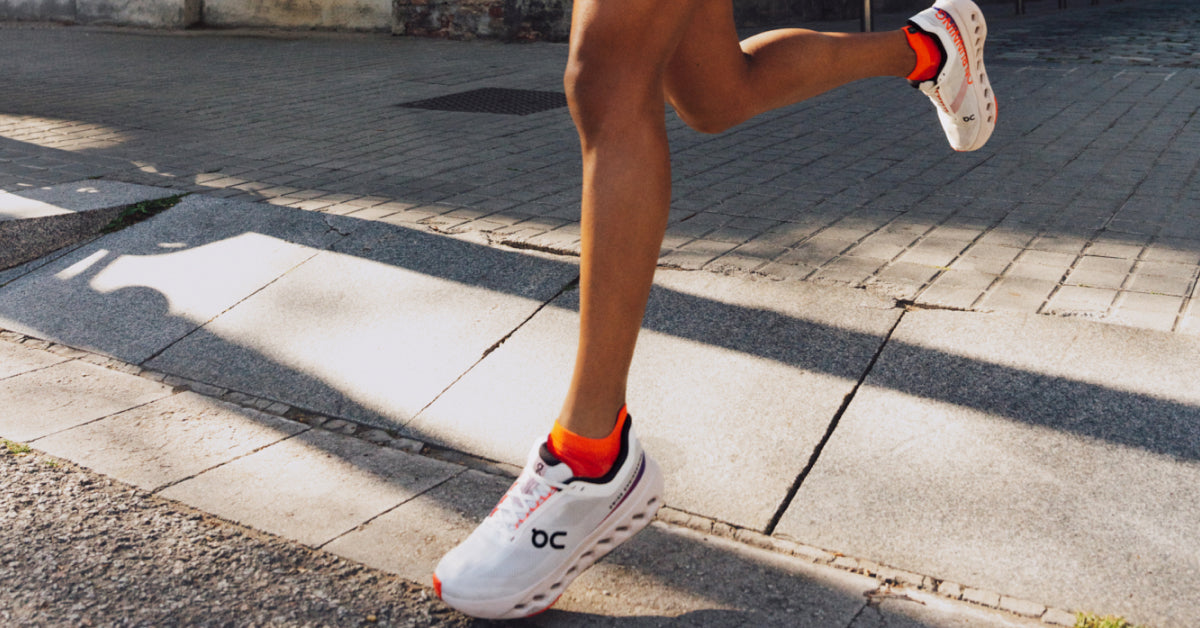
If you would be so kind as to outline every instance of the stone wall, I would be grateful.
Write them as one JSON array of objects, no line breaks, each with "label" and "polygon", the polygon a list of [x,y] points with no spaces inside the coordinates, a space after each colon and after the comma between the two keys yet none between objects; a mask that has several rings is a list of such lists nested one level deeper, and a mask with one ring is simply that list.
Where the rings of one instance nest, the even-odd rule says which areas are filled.
[{"label": "stone wall", "polygon": [[391,30],[393,19],[392,0],[204,0],[202,20],[204,25],[220,27],[261,27],[372,30]]},{"label": "stone wall", "polygon": [[110,24],[156,27],[186,27],[200,21],[202,0],[76,0],[76,20],[83,23]]},{"label": "stone wall", "polygon": [[75,0],[0,0],[0,19],[13,20],[76,21]]},{"label": "stone wall", "polygon": [[489,37],[511,40],[534,40],[565,41],[569,33],[572,0],[394,0],[395,16],[394,30],[397,34],[428,35],[456,38]]},{"label": "stone wall", "polygon": [[62,21],[69,22],[176,28],[184,27],[197,23],[201,18],[202,0],[0,0],[0,19]]}]

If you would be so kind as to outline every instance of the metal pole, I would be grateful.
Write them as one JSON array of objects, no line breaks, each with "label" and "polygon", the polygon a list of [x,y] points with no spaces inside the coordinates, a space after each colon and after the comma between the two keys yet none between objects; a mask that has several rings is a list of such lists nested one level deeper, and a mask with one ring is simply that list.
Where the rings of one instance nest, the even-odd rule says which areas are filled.
[{"label": "metal pole", "polygon": [[861,17],[860,24],[862,32],[873,32],[873,26],[872,5],[871,0],[863,0],[863,11]]}]

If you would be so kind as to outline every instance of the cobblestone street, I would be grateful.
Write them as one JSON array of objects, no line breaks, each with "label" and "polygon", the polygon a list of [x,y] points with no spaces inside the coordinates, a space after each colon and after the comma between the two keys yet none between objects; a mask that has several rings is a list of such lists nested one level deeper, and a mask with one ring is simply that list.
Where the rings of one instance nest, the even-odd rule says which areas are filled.
[{"label": "cobblestone street", "polygon": [[[926,101],[900,81],[869,80],[761,117],[729,133],[708,137],[689,130],[671,115],[669,126],[675,154],[675,202],[661,262],[665,266],[763,275],[865,287],[930,306],[1085,316],[1153,329],[1200,333],[1196,281],[1200,266],[1200,187],[1196,167],[1200,130],[1195,115],[1200,99],[1200,6],[1181,0],[1139,0],[1052,12],[1038,2],[1029,16],[1013,17],[1007,5],[993,5],[989,65],[1000,100],[1000,124],[990,144],[974,154],[955,154],[947,148]],[[577,250],[578,145],[565,108],[524,116],[434,111],[397,107],[400,103],[487,87],[559,91],[566,46],[433,41],[372,35],[270,33],[264,38],[217,32],[160,32],[9,25],[0,32],[0,190],[100,177],[394,222],[496,243],[567,253]]]}]

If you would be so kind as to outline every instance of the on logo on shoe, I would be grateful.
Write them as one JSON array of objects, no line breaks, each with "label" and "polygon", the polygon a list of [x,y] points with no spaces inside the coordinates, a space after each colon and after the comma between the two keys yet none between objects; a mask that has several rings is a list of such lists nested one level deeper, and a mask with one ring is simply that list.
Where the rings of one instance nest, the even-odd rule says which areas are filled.
[{"label": "on logo on shoe", "polygon": [[550,533],[536,528],[532,530],[531,541],[535,548],[541,549],[547,546],[558,550],[565,549],[565,545],[558,541],[560,537],[564,537],[568,534],[563,531],[559,531]]}]

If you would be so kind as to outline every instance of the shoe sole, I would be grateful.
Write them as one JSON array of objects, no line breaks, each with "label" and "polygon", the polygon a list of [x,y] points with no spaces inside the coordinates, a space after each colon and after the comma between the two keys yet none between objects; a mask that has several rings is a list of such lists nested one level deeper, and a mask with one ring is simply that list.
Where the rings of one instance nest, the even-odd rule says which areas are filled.
[{"label": "shoe sole", "polygon": [[661,497],[663,490],[663,477],[656,462],[647,456],[643,456],[642,478],[626,497],[627,511],[620,514],[621,505],[606,518],[561,566],[546,577],[518,594],[490,600],[462,599],[445,595],[435,574],[435,589],[442,600],[452,607],[471,616],[486,619],[513,619],[532,616],[545,611],[552,606],[576,577],[597,561],[647,526],[661,505]]},{"label": "shoe sole", "polygon": [[[958,3],[935,3],[935,8],[946,12],[953,20],[963,40],[963,46],[967,57],[968,67],[972,73],[972,82],[968,88],[973,89],[976,100],[981,104],[981,115],[985,116],[980,132],[968,147],[954,149],[960,152],[974,151],[986,144],[994,130],[997,116],[998,105],[988,77],[983,59],[983,51],[988,31],[986,21],[978,6],[968,0]],[[958,4],[965,5],[966,13],[961,12]],[[988,102],[992,103],[990,111],[986,108]],[[947,54],[955,54],[948,50]],[[990,120],[985,119],[990,116]]]}]

